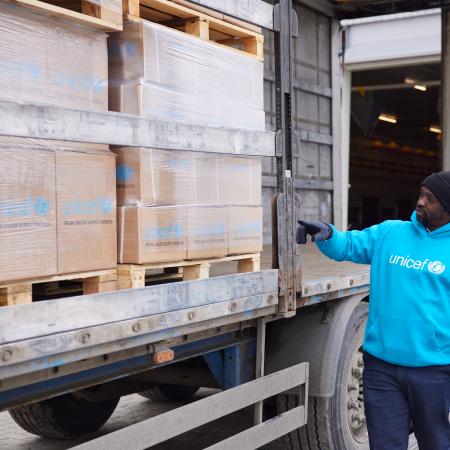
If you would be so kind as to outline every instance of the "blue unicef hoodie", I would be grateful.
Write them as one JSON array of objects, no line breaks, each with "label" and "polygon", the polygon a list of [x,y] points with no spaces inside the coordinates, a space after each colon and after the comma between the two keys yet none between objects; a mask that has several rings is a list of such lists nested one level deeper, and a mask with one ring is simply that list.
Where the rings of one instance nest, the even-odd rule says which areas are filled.
[{"label": "blue unicef hoodie", "polygon": [[361,231],[340,232],[335,227],[333,235],[329,240],[317,243],[320,250],[327,256],[338,261],[346,260],[371,265],[371,280],[369,310],[369,316],[365,332],[364,349],[369,353],[387,362],[400,365],[414,367],[450,364],[450,223],[429,233],[418,220],[414,211],[410,221],[387,221]]}]

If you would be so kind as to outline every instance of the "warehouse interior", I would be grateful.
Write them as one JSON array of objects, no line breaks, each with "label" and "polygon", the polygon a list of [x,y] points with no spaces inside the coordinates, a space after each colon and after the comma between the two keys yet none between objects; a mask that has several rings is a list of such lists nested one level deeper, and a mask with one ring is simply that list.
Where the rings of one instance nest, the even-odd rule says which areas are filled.
[{"label": "warehouse interior", "polygon": [[349,195],[348,223],[350,229],[361,229],[388,219],[408,220],[414,208],[420,183],[430,173],[439,170],[441,157],[440,150],[441,135],[440,118],[440,86],[441,70],[440,63],[353,72],[352,78]]}]

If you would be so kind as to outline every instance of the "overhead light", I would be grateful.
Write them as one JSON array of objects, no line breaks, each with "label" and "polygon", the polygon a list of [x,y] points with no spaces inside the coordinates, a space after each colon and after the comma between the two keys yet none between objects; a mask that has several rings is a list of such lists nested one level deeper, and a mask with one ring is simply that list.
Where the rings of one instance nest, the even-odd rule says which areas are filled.
[{"label": "overhead light", "polygon": [[427,91],[427,86],[424,84],[419,83],[418,80],[406,77],[404,80],[404,83],[408,85],[413,87],[414,89],[422,91]]},{"label": "overhead light", "polygon": [[384,114],[380,114],[378,117],[379,120],[395,124],[397,123],[397,117],[393,115],[386,114],[382,113]]},{"label": "overhead light", "polygon": [[441,128],[438,126],[430,126],[429,129],[430,132],[438,134],[441,134],[442,132]]}]

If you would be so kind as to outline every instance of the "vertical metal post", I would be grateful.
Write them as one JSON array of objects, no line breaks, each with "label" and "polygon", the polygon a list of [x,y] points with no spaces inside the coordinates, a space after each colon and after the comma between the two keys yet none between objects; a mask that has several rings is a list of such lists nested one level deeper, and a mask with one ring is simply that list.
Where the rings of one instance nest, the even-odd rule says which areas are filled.
[{"label": "vertical metal post", "polygon": [[[257,337],[256,360],[256,370],[255,377],[259,378],[264,376],[265,367],[265,347],[266,325],[266,318],[262,317],[257,319]],[[262,423],[263,415],[263,401],[262,401],[255,404],[254,415],[254,424],[256,425]]]},{"label": "vertical metal post", "polygon": [[441,122],[442,138],[441,142],[442,160],[442,170],[450,170],[450,9],[442,7],[442,51],[441,63],[442,67],[441,72]]},{"label": "vertical metal post", "polygon": [[231,347],[225,348],[223,351],[224,358],[223,375],[223,389],[228,389],[237,386],[241,383],[241,360],[240,343]]},{"label": "vertical metal post", "polygon": [[[341,37],[345,31],[340,29],[339,20],[331,19],[331,74],[332,96],[332,140],[333,196],[333,223],[340,229],[346,229],[348,220],[347,208],[348,200],[348,177],[346,180],[346,172],[348,175],[349,156],[349,120],[342,113],[342,96],[346,96],[346,101],[351,97],[350,86],[342,84],[342,76],[343,68],[341,64],[341,56],[343,53],[343,40]],[[346,73],[350,76],[350,71]]]},{"label": "vertical metal post", "polygon": [[296,279],[299,268],[297,262],[297,251],[294,236],[296,225],[294,202],[295,193],[293,180],[294,176],[292,127],[292,97],[293,89],[292,80],[293,36],[298,33],[298,26],[297,17],[292,5],[292,0],[277,0],[274,10],[275,66],[276,110],[276,130],[277,134],[276,145],[277,179],[276,216],[277,225],[275,234],[277,253],[277,265],[279,269],[280,283],[280,312],[295,311],[297,284]]}]

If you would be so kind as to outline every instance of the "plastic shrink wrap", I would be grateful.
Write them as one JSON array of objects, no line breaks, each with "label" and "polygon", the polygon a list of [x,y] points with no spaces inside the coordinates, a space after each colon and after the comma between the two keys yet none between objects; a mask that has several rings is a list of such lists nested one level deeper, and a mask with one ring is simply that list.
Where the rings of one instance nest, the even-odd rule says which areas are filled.
[{"label": "plastic shrink wrap", "polygon": [[261,130],[265,129],[265,117],[263,107],[263,63],[253,57],[224,46],[142,19],[133,19],[124,23],[124,31],[112,34],[108,44],[109,50],[110,110],[148,116],[159,120],[181,122],[204,126],[211,126]]},{"label": "plastic shrink wrap", "polygon": [[79,109],[89,109],[108,110],[108,71],[106,34],[92,30],[76,24],[43,16],[18,5],[0,2],[0,41],[4,44],[0,45],[0,98],[17,102],[36,103],[46,103],[58,106]]},{"label": "plastic shrink wrap", "polygon": [[163,150],[156,149],[123,147],[112,150],[117,156],[117,189],[119,206],[159,206],[195,204],[228,205],[226,204],[261,205],[261,159],[257,157],[244,157],[198,152]]},{"label": "plastic shrink wrap", "polygon": [[118,257],[120,263],[133,263],[137,264],[212,258],[235,254],[256,253],[262,251],[262,208],[257,206],[244,206],[191,205],[185,206],[137,207],[118,207]]},{"label": "plastic shrink wrap", "polygon": [[0,242],[0,281],[9,281],[60,274],[112,268],[116,263],[116,199],[114,170],[115,158],[106,146],[31,139],[0,137]]},{"label": "plastic shrink wrap", "polygon": [[113,149],[117,156],[117,188],[119,209],[118,218],[118,254],[120,263],[150,263],[220,257],[232,254],[260,252],[262,248],[261,175],[261,159],[206,153],[125,147]]}]

